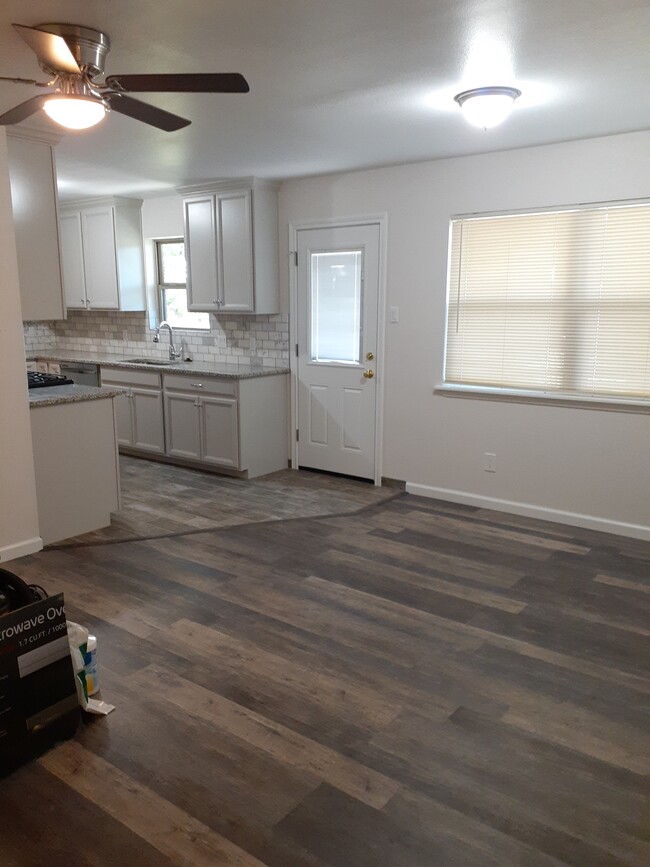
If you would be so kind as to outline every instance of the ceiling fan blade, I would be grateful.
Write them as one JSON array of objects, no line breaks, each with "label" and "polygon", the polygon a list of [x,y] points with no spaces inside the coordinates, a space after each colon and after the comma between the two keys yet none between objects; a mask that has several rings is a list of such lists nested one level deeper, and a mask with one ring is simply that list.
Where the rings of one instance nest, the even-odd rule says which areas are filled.
[{"label": "ceiling fan blade", "polygon": [[249,92],[250,88],[245,78],[240,73],[212,73],[206,74],[191,73],[187,74],[153,74],[111,75],[105,80],[109,87],[130,92],[176,92],[199,93],[244,93]]},{"label": "ceiling fan blade", "polygon": [[19,123],[34,114],[42,108],[44,104],[48,99],[52,98],[52,94],[47,93],[36,96],[22,103],[6,112],[0,116],[0,125],[11,125]]},{"label": "ceiling fan blade", "polygon": [[13,24],[14,29],[35,53],[41,66],[52,72],[62,71],[70,73],[79,73],[80,69],[70,49],[64,39],[60,36],[23,25]]},{"label": "ceiling fan blade", "polygon": [[151,105],[118,93],[110,93],[103,97],[112,110],[153,126],[164,131],[175,131],[189,125],[191,121]]}]

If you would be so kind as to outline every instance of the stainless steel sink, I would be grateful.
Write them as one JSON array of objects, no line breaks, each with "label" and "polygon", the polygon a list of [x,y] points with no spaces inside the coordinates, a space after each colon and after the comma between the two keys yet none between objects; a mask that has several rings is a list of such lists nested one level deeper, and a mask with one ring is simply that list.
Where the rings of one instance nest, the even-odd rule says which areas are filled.
[{"label": "stainless steel sink", "polygon": [[163,360],[144,358],[132,358],[130,359],[124,359],[125,363],[139,364],[157,366],[164,366],[172,364],[173,362],[169,360]]}]

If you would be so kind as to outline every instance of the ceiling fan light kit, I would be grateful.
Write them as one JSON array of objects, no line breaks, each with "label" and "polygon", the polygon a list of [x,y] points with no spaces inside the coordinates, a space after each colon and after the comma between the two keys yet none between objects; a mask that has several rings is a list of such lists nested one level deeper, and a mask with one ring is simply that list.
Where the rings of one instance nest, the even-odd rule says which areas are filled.
[{"label": "ceiling fan light kit", "polygon": [[189,120],[128,96],[128,92],[189,93],[245,93],[249,91],[248,83],[240,73],[203,73],[111,75],[102,82],[94,79],[103,76],[106,57],[111,46],[108,35],[93,28],[73,24],[47,23],[36,27],[14,24],[14,29],[35,53],[42,70],[53,77],[52,81],[41,83],[18,78],[2,79],[22,83],[32,83],[39,87],[53,87],[53,92],[34,97],[0,115],[0,126],[18,123],[42,109],[57,123],[69,129],[87,129],[99,123],[110,109],[170,133],[191,124]]},{"label": "ceiling fan light kit", "polygon": [[471,124],[484,129],[491,128],[501,123],[512,110],[515,100],[521,95],[521,91],[516,88],[507,86],[489,86],[467,90],[457,94],[454,98],[462,110],[465,117]]},{"label": "ceiling fan light kit", "polygon": [[91,96],[64,96],[61,98],[53,97],[44,102],[43,109],[50,118],[60,125],[69,129],[86,129],[96,125],[104,118],[106,110],[102,100]]}]

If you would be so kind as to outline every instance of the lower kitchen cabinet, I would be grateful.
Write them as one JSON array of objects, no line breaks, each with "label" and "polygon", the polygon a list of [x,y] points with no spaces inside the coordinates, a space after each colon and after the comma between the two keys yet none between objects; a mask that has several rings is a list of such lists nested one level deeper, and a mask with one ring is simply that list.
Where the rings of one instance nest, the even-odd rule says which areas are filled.
[{"label": "lower kitchen cabinet", "polygon": [[195,395],[174,394],[165,394],[166,454],[184,459],[195,460],[201,460],[200,435],[198,417],[199,406],[198,399]]},{"label": "lower kitchen cabinet", "polygon": [[198,378],[181,375],[166,375],[163,379],[164,386],[165,418],[167,454],[204,463],[236,469],[240,469],[239,453],[237,385],[234,381],[205,377]]},{"label": "lower kitchen cabinet", "polygon": [[116,406],[119,445],[128,452],[180,464],[230,472],[244,478],[251,478],[286,468],[288,464],[288,378],[286,374],[246,377],[239,379],[181,373],[162,373],[101,366],[101,384],[123,389],[127,397],[117,399]]},{"label": "lower kitchen cabinet", "polygon": [[[121,401],[122,397],[106,398],[46,405],[30,404],[30,414],[40,535],[45,545],[51,544],[99,529],[111,524],[111,514],[120,508],[120,481],[113,406]],[[56,444],[56,459],[53,459],[53,444]]]},{"label": "lower kitchen cabinet", "polygon": [[165,454],[165,444],[162,395],[159,374],[153,372],[101,367],[101,384],[122,389],[123,395],[115,401],[119,445],[145,452],[160,454]]},{"label": "lower kitchen cabinet", "polygon": [[132,410],[133,430],[132,444],[134,448],[151,452],[164,453],[165,448],[163,417],[163,405],[161,392],[153,390],[133,387],[129,396]]},{"label": "lower kitchen cabinet", "polygon": [[239,442],[237,418],[237,401],[203,396],[200,400],[200,426],[202,449],[202,460],[207,463],[235,468],[239,467]]}]

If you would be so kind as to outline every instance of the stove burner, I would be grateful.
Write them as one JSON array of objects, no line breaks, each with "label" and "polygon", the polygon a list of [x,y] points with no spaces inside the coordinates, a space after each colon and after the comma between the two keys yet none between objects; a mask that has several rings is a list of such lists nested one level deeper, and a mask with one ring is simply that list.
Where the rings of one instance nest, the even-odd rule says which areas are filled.
[{"label": "stove burner", "polygon": [[36,388],[57,386],[62,385],[73,384],[72,380],[61,374],[57,374],[42,372],[27,371],[28,389]]}]

